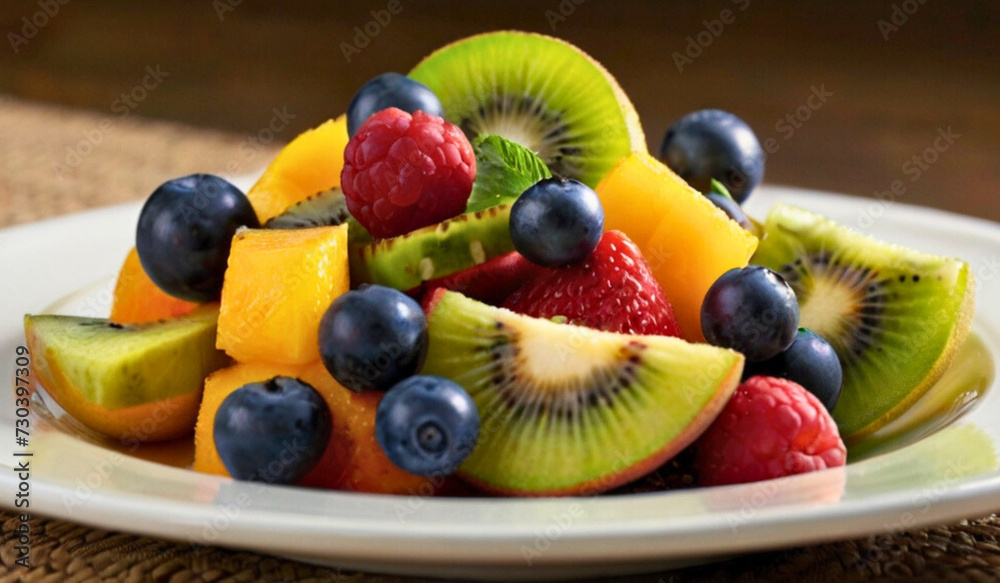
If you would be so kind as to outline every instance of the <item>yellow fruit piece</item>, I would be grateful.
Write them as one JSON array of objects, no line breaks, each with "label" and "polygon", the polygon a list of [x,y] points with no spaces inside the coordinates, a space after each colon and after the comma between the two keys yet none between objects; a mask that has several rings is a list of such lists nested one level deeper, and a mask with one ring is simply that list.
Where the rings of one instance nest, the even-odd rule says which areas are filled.
[{"label": "yellow fruit piece", "polygon": [[54,370],[51,376],[35,374],[37,378],[51,394],[58,393],[58,403],[76,420],[93,430],[119,441],[130,449],[138,445],[168,440],[190,434],[198,411],[201,396],[198,391],[124,408],[112,409],[88,401],[76,392],[60,389],[67,382],[62,371]]},{"label": "yellow fruit piece", "polygon": [[348,290],[349,282],[347,243],[347,225],[294,230],[247,230],[234,235],[222,293],[218,330],[217,346],[239,362],[265,362],[291,364],[303,364],[319,360],[318,329],[320,319],[333,300]]},{"label": "yellow fruit piece", "polygon": [[281,213],[292,205],[322,191],[339,186],[344,160],[343,154],[348,142],[346,114],[334,120],[329,120],[318,126],[299,135],[284,147],[247,195],[261,223]]},{"label": "yellow fruit piece", "polygon": [[596,190],[605,211],[605,230],[622,230],[638,245],[673,307],[685,340],[703,342],[700,323],[701,304],[708,289],[721,274],[732,268],[745,266],[757,248],[758,239],[740,226],[663,164],[648,154],[637,152],[624,158],[598,185]]},{"label": "yellow fruit piece", "polygon": [[160,290],[144,271],[134,246],[129,253],[119,273],[114,291],[112,305],[109,319],[113,322],[121,324],[138,324],[179,317],[193,312],[200,304],[173,297]]},{"label": "yellow fruit piece", "polygon": [[256,363],[240,364],[218,371],[207,379],[195,434],[195,456],[193,469],[206,473],[229,476],[214,445],[213,429],[216,412],[223,401],[229,394],[247,383],[265,381],[276,376],[287,376],[300,379],[317,389],[329,405],[333,422],[330,443],[316,467],[298,483],[307,486],[380,493],[410,494],[435,490],[429,479],[406,473],[391,463],[382,451],[374,436],[374,421],[378,403],[384,394],[377,392],[356,394],[339,385],[319,362],[309,365],[277,365]]},{"label": "yellow fruit piece", "polygon": [[213,426],[216,412],[224,399],[233,391],[248,383],[265,381],[276,376],[287,376],[301,379],[305,366],[253,363],[251,364],[237,364],[215,372],[206,379],[205,386],[195,428],[195,453],[193,469],[200,472],[226,476],[229,475],[215,448]]}]

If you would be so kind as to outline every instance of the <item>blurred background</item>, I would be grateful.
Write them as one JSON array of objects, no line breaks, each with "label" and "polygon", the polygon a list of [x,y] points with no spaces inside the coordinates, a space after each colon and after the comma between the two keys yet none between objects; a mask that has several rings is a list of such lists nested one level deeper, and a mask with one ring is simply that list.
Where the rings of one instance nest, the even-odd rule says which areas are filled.
[{"label": "blurred background", "polygon": [[[889,190],[895,180],[906,186],[896,200],[1000,220],[996,196],[1000,179],[1000,3],[986,0],[877,0],[822,3],[801,1],[717,0],[698,2],[559,0],[449,3],[438,1],[396,0],[399,10],[384,23],[390,0],[256,2],[252,0],[176,0],[165,4],[116,0],[5,1],[0,6],[0,27],[7,41],[0,49],[0,111],[48,102],[61,107],[33,109],[59,118],[64,106],[89,110],[98,124],[105,119],[131,128],[136,119],[166,120],[265,141],[241,171],[251,171],[266,164],[275,145],[344,110],[355,90],[370,77],[388,70],[406,72],[431,50],[460,37],[492,29],[515,28],[553,34],[575,43],[604,64],[631,97],[643,121],[650,147],[656,149],[671,121],[695,108],[718,107],[732,111],[750,123],[762,141],[773,140],[764,181],[869,196]],[[0,192],[38,160],[17,157],[20,141],[34,140],[12,115],[0,116],[0,141],[7,142]],[[286,123],[274,135],[264,131],[279,112]],[[123,198],[142,198],[147,192],[124,193]],[[185,125],[173,130],[181,141]]]}]

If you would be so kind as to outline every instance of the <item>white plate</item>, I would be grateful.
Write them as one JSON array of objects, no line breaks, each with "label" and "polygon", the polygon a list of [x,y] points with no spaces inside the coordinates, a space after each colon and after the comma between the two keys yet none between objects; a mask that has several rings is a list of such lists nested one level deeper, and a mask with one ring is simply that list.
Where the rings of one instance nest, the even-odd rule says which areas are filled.
[{"label": "white plate", "polygon": [[[949,427],[913,445],[839,469],[749,485],[641,495],[568,499],[436,499],[353,494],[241,483],[121,455],[101,446],[48,415],[38,405],[31,420],[30,511],[99,527],[183,541],[247,549],[364,571],[480,578],[571,578],[658,570],[729,555],[905,529],[985,514],[996,509],[1000,486],[996,452],[1000,447],[1000,391],[989,390],[976,408]],[[0,232],[0,261],[4,290],[0,337],[0,365],[4,379],[12,379],[16,345],[23,343],[21,318],[25,312],[39,312],[61,297],[113,276],[132,241],[138,204],[101,209]],[[1000,295],[997,258],[1000,247],[1000,225],[930,210],[771,186],[754,195],[750,209],[759,216],[778,199],[813,209],[871,234],[932,252],[969,259],[979,280],[979,304],[973,328],[992,354],[1000,354],[1000,306],[990,300]],[[0,408],[0,435],[8,453],[0,462],[0,506],[12,508],[17,481],[13,470],[13,396],[7,391]],[[105,315],[110,298],[107,286],[98,285],[63,307],[78,314]]]}]

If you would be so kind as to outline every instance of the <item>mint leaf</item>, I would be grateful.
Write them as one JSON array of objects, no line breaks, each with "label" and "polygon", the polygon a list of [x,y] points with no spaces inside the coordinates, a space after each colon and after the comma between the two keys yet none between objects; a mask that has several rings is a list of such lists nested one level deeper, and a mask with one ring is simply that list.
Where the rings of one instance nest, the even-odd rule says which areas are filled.
[{"label": "mint leaf", "polygon": [[711,185],[710,192],[719,194],[733,201],[733,199],[726,186],[719,181],[713,178],[711,181]]},{"label": "mint leaf", "polygon": [[513,202],[528,188],[540,180],[551,177],[551,173],[542,160],[530,150],[516,143],[497,135],[480,135],[472,143],[476,158],[477,168],[472,190],[467,205],[466,212],[476,212],[498,205]]}]

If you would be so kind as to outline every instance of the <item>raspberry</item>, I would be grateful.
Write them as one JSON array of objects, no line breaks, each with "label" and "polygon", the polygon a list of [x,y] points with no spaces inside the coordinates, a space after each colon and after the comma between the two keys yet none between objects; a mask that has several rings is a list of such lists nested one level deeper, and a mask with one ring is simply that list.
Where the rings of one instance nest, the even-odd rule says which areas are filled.
[{"label": "raspberry", "polygon": [[349,211],[374,237],[384,238],[396,236],[454,217],[464,211],[475,175],[476,163],[471,145],[459,128],[439,117],[418,111],[412,115],[397,108],[388,108],[368,118],[349,142],[344,153],[345,161],[341,176],[341,184]]},{"label": "raspberry", "polygon": [[662,289],[635,244],[620,231],[609,231],[604,233],[593,253],[582,263],[568,267],[548,269],[524,284],[504,302],[503,307],[522,314],[544,318],[565,317],[569,323],[608,331],[633,334],[681,336],[673,310]]},{"label": "raspberry", "polygon": [[840,466],[846,463],[846,449],[835,422],[819,400],[799,385],[787,380],[765,376],[754,376],[742,383],[716,420],[700,438],[697,444],[696,465],[700,483],[707,486],[753,482]]}]

